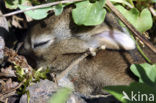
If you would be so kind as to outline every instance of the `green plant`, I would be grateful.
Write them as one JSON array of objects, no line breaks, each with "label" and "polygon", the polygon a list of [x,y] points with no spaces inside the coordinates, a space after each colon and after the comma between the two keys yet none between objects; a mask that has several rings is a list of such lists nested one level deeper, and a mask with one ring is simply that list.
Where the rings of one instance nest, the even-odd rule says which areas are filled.
[{"label": "green plant", "polygon": [[66,103],[66,102],[68,98],[72,92],[71,89],[66,88],[62,88],[58,90],[57,93],[56,93],[52,96],[48,102],[49,103]]},{"label": "green plant", "polygon": [[19,90],[19,94],[23,94],[28,92],[26,89],[31,83],[39,81],[41,79],[46,79],[47,77],[47,73],[49,73],[49,68],[48,68],[45,70],[42,69],[44,68],[40,68],[37,70],[33,70],[32,73],[26,73],[23,68],[19,67],[21,66],[16,66],[15,64],[16,74],[17,78],[19,82],[23,82],[23,84],[21,88],[19,88],[20,92]]},{"label": "green plant", "polygon": [[108,86],[104,88],[107,91],[113,95],[120,101],[123,103],[136,103],[140,102],[138,103],[150,102],[154,103],[156,99],[156,68],[156,64],[151,65],[147,63],[143,63],[145,64],[132,64],[130,68],[133,73],[139,78],[139,82],[135,82],[131,84],[128,86]]},{"label": "green plant", "polygon": [[[56,15],[60,15],[62,12],[64,7],[68,5],[73,4],[77,6],[72,11],[72,17],[74,21],[77,25],[81,25],[90,26],[101,24],[104,20],[105,19],[106,11],[105,0],[81,0],[83,1],[75,2],[71,3],[71,2],[68,3],[58,4],[54,6],[50,6],[38,9],[26,11],[25,15],[30,17],[36,20],[39,20],[47,17],[48,13],[48,11],[54,10],[55,14]],[[131,66],[131,70],[139,79],[139,83],[132,83],[131,85],[127,86],[111,86],[105,87],[105,91],[106,90],[113,95],[119,100],[122,102],[127,103],[133,103],[135,102],[124,98],[123,97],[126,93],[129,98],[130,96],[132,91],[140,96],[142,96],[138,94],[144,93],[148,94],[152,93],[156,96],[156,64],[152,65],[146,63],[144,64],[134,64]],[[125,17],[139,32],[143,33],[151,29],[153,25],[154,20],[154,16],[153,16],[148,8],[152,6],[156,3],[156,0],[110,0],[115,6]],[[18,8],[22,10],[32,7],[32,6],[25,5],[26,1],[33,5],[39,5],[45,3],[49,3],[54,2],[59,0],[44,0],[41,2],[38,0],[5,0],[5,4],[8,9],[16,9]],[[25,72],[19,67],[15,67],[17,68],[17,72],[18,78],[21,81],[25,79],[23,78],[27,78],[27,80],[24,84],[25,89],[33,79],[31,78],[36,78],[38,81],[40,77],[44,77],[45,74],[40,73],[40,70],[35,72],[33,76],[29,76],[23,73]],[[145,55],[136,40],[137,47],[142,54],[146,59],[149,63],[150,61]],[[67,95],[61,95],[64,99]],[[57,97],[52,97],[58,100],[60,99]],[[121,23],[123,22],[120,22],[123,27],[126,27]],[[151,97],[151,100],[153,100],[153,97]],[[58,95],[60,96],[60,92]],[[156,99],[155,96],[154,99]]]},{"label": "green plant", "polygon": [[[53,10],[54,10],[56,16],[62,13],[64,7],[70,4],[75,4],[76,6],[76,8],[72,10],[72,15],[74,22],[78,25],[84,25],[89,26],[101,24],[104,20],[106,14],[105,3],[106,0],[92,0],[91,2],[88,0],[82,0],[84,1],[77,2],[60,4],[53,6],[46,7],[33,10],[26,11],[25,13],[28,17],[29,16],[34,19],[39,20],[44,18],[48,16],[48,11]],[[148,30],[152,27],[153,22],[152,18],[151,13],[148,9],[149,6],[154,5],[152,4],[156,2],[155,0],[109,0],[112,2],[116,5],[116,7],[127,19],[130,23],[134,25],[138,31],[143,32],[147,31]],[[5,0],[6,7],[10,9],[15,9],[19,8],[22,10],[23,10],[32,6],[30,6],[24,4],[28,2],[31,4],[37,5],[39,4],[43,4],[38,0],[22,0],[20,3],[19,0]],[[54,2],[58,0],[43,0],[43,3],[44,3]]]}]

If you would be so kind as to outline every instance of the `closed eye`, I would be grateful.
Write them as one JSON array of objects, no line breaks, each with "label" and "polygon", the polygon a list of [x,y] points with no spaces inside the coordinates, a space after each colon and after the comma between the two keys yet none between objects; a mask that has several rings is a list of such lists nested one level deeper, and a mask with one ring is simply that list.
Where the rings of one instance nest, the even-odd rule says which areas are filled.
[{"label": "closed eye", "polygon": [[39,43],[35,43],[34,45],[34,48],[36,48],[44,45],[48,43],[50,40],[42,42]]}]

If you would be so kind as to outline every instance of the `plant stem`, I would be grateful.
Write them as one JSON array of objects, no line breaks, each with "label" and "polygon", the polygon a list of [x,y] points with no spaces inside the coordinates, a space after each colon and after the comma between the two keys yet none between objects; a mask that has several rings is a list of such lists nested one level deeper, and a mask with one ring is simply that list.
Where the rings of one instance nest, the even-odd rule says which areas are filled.
[{"label": "plant stem", "polygon": [[129,3],[134,7],[135,7],[134,4],[132,0],[128,0]]},{"label": "plant stem", "polygon": [[0,15],[0,17],[6,17],[10,16],[21,13],[28,11],[37,9],[42,8],[53,6],[61,3],[63,4],[66,3],[72,3],[80,1],[83,1],[81,0],[65,0],[63,1],[59,1],[45,4],[35,6],[22,10],[20,10],[6,14]]},{"label": "plant stem", "polygon": [[125,25],[134,35],[135,36],[139,38],[143,43],[144,41],[144,44],[148,47],[155,53],[156,53],[156,47],[148,40],[133,26],[130,22],[129,24],[129,21],[120,13],[121,12],[117,10],[112,3],[108,0],[106,0],[106,6],[120,19]]},{"label": "plant stem", "polygon": [[140,46],[137,42],[136,40],[136,45],[138,50],[144,58],[148,63],[152,64],[151,60],[149,59],[143,51]]},{"label": "plant stem", "polygon": [[131,32],[129,31],[131,35],[131,37],[135,40],[136,46],[138,50],[140,53],[148,63],[152,64],[151,60],[149,59],[143,51],[138,43],[135,39]]}]

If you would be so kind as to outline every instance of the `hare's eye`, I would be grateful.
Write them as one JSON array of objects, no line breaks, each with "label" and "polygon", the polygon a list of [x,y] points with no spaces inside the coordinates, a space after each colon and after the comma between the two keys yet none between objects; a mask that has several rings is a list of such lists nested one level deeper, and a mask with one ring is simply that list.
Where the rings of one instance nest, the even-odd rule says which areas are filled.
[{"label": "hare's eye", "polygon": [[31,48],[34,49],[39,49],[48,48],[54,41],[55,43],[55,37],[53,35],[49,34],[39,34],[41,35],[36,35],[32,36],[31,41]]},{"label": "hare's eye", "polygon": [[40,42],[38,43],[34,43],[34,48],[41,47],[46,45],[51,41],[49,40],[47,41]]}]

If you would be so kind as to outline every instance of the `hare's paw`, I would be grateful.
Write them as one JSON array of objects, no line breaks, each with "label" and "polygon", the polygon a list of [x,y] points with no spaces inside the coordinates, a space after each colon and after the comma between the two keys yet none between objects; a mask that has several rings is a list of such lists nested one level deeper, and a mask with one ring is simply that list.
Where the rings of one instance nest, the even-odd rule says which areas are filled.
[{"label": "hare's paw", "polygon": [[96,56],[96,52],[99,50],[105,50],[106,48],[106,46],[104,45],[102,45],[96,48],[92,47],[89,47],[89,51],[92,56]]}]

